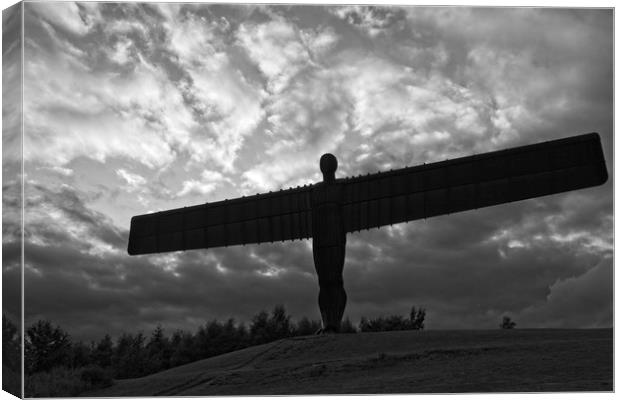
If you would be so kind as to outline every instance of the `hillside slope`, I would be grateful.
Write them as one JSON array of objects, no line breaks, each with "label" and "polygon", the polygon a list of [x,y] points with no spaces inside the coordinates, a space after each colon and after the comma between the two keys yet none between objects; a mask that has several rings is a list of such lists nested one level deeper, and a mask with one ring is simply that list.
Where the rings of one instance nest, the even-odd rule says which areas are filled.
[{"label": "hillside slope", "polygon": [[118,380],[110,388],[83,394],[87,396],[141,396],[309,394],[345,393],[353,394],[404,393],[498,392],[581,391],[613,391],[613,334],[611,329],[596,330],[410,331],[313,336],[285,339],[199,361],[138,379]]}]

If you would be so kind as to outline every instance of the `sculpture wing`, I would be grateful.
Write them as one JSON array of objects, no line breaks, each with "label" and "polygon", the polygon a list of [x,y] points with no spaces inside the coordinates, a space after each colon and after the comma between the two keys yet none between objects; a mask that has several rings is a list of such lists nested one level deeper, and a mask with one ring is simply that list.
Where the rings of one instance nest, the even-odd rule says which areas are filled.
[{"label": "sculpture wing", "polygon": [[310,199],[311,185],[274,192],[204,204],[149,214],[134,216],[131,221],[128,251],[131,255],[236,245],[310,238],[312,234]]},{"label": "sculpture wing", "polygon": [[343,179],[344,189],[343,217],[346,231],[351,232],[392,224],[500,204],[603,184],[608,176],[598,133],[592,133],[568,138],[413,167],[359,177]]}]

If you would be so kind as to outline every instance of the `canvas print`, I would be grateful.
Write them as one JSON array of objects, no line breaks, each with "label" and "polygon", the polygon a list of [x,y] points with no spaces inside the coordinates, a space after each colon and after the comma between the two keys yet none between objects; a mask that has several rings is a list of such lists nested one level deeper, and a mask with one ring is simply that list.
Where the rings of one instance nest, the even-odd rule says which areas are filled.
[{"label": "canvas print", "polygon": [[3,9],[3,96],[2,167],[3,389],[17,397],[90,397],[561,392],[613,392],[613,9],[349,5],[27,1]]}]

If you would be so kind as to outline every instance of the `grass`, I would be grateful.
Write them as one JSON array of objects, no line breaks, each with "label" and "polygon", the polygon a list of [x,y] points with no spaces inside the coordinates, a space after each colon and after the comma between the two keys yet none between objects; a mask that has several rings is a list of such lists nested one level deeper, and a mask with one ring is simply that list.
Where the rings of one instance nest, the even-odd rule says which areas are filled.
[{"label": "grass", "polygon": [[406,331],[361,333],[354,335],[311,336],[287,339],[206,359],[141,378],[116,381],[113,386],[85,394],[89,396],[157,396],[290,395],[330,394],[422,393],[534,392],[575,391],[613,391],[613,338],[611,329],[599,330],[510,330],[474,331]]}]

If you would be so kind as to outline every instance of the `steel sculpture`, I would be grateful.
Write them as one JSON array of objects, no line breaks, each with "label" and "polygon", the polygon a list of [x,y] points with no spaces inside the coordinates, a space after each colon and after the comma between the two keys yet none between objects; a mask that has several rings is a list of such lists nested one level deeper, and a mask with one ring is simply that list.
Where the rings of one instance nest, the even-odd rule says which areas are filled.
[{"label": "steel sculpture", "polygon": [[343,285],[343,272],[347,233],[558,193],[603,184],[608,177],[599,135],[592,133],[557,140],[368,175],[336,179],[337,159],[331,154],[324,154],[319,162],[324,181],[301,187],[136,216],[131,221],[128,252],[132,255],[312,238],[314,263],[319,283],[319,302],[324,332],[338,332],[346,303],[346,295]]}]

